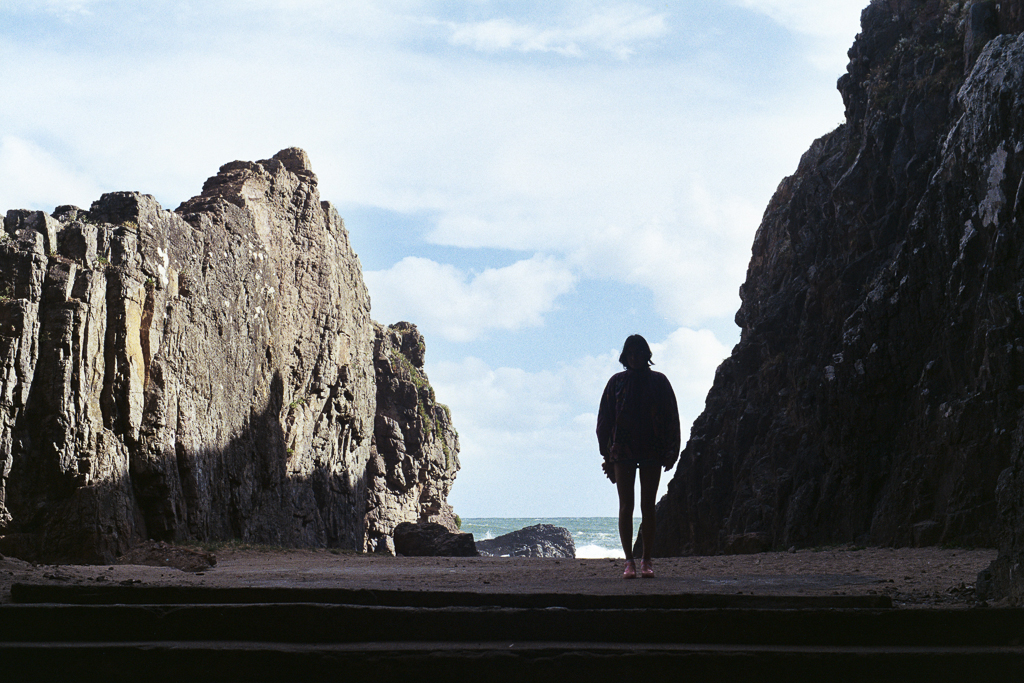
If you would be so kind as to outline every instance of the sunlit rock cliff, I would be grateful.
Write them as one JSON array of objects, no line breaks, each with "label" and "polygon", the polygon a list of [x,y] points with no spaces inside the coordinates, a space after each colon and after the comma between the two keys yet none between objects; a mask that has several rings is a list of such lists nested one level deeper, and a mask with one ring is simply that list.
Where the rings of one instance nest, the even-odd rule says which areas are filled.
[{"label": "sunlit rock cliff", "polygon": [[[0,552],[53,561],[109,562],[139,540],[238,540],[265,544],[378,549],[381,535],[401,522],[453,517],[445,499],[457,469],[457,438],[449,420],[432,420],[427,447],[406,449],[404,461],[420,480],[417,498],[409,497],[409,482],[377,481],[375,431],[380,383],[391,387],[395,377],[381,372],[378,349],[392,333],[370,320],[370,301],[344,225],[334,207],[318,198],[317,181],[304,151],[290,148],[263,162],[230,162],[205,183],[202,194],[167,212],[149,195],[126,192],[105,194],[87,211],[65,205],[54,212],[8,211],[0,245]],[[392,399],[386,411],[420,410],[415,393]],[[435,464],[435,441],[448,453],[444,468]],[[421,369],[423,340],[408,324],[401,328],[418,339]]]},{"label": "sunlit rock cliff", "polygon": [[393,537],[395,526],[406,521],[437,522],[452,532],[458,531],[457,519],[447,500],[458,466],[459,445],[448,408],[438,402],[423,370],[426,343],[414,325],[402,322],[386,328],[377,327],[374,360],[376,375],[376,409],[373,446],[368,471],[367,550],[394,552]]},{"label": "sunlit rock cliff", "polygon": [[851,49],[848,71],[837,84],[846,106],[846,123],[812,144],[792,176],[782,180],[756,235],[737,319],[742,339],[720,368],[666,494],[658,504],[657,554],[710,553],[840,543],[895,545],[960,544],[982,546],[1001,544],[1005,556],[1024,552],[1024,468],[1021,431],[1024,390],[1024,49],[1022,2],[952,2],[948,0],[875,0],[862,13],[862,30]]}]

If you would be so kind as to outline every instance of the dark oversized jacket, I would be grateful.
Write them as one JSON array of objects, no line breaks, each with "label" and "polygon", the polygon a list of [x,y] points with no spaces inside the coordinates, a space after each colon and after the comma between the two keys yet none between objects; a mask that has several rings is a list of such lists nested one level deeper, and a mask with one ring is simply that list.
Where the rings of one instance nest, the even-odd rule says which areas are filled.
[{"label": "dark oversized jacket", "polygon": [[664,466],[674,464],[679,452],[681,441],[679,417],[675,396],[667,376],[647,368],[631,369],[613,375],[608,382],[601,399],[597,423],[597,435],[601,454],[614,460],[640,461],[645,460],[657,460]]}]

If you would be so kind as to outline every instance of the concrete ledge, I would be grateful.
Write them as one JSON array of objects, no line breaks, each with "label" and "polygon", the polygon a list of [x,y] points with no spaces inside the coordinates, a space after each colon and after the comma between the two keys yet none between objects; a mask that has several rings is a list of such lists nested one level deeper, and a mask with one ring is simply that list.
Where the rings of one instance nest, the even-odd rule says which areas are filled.
[{"label": "concrete ledge", "polygon": [[591,647],[565,642],[536,644],[513,642],[477,643],[471,646],[429,642],[402,644],[315,647],[260,643],[246,645],[206,643],[197,646],[149,641],[135,646],[87,645],[0,645],[5,679],[31,683],[69,680],[103,680],[112,683],[206,681],[305,681],[370,680],[379,682],[429,680],[484,680],[499,683],[586,681],[590,683],[630,680],[643,676],[666,679],[760,682],[765,681],[853,683],[894,681],[940,683],[945,681],[1004,680],[1008,672],[1024,670],[1024,650],[999,648],[945,650],[940,648],[897,649],[785,648],[625,646],[609,643]]},{"label": "concrete ledge", "polygon": [[11,590],[11,601],[17,603],[113,604],[185,604],[306,603],[420,607],[487,606],[517,608],[624,609],[724,609],[729,608],[752,609],[883,609],[892,607],[891,599],[884,595],[818,596],[793,596],[703,593],[610,595],[559,593],[511,593],[280,587],[226,587],[119,585],[64,585],[49,583],[13,583]]},{"label": "concrete ledge", "polygon": [[450,642],[501,641],[552,641],[730,645],[869,647],[1020,647],[1024,641],[1024,610],[1008,609],[993,610],[707,609],[599,609],[468,607],[381,607],[303,603],[278,603],[261,605],[8,605],[0,608],[0,642],[65,642],[208,641],[306,643],[410,642],[424,640]]}]

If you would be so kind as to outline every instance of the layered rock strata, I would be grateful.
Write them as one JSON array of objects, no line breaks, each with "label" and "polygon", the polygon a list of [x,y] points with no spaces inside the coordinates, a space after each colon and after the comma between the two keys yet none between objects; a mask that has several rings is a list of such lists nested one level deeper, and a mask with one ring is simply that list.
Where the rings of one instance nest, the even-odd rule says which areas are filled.
[{"label": "layered rock strata", "polygon": [[810,146],[794,175],[782,181],[758,229],[737,318],[742,339],[720,368],[664,498],[659,503],[656,553],[670,555],[851,543],[886,545],[993,545],[1004,533],[997,515],[997,480],[1004,511],[1023,499],[1021,467],[1011,456],[1024,402],[1024,161],[1024,46],[1021,3],[876,0],[862,13],[862,30],[850,52],[848,72],[838,83],[846,105],[846,123]]},{"label": "layered rock strata", "polygon": [[[334,206],[320,200],[307,155],[291,148],[260,162],[230,162],[204,184],[203,192],[173,212],[162,209],[152,196],[126,192],[106,194],[87,211],[65,205],[53,213],[9,211],[0,242],[0,528],[6,552],[53,561],[110,562],[142,538],[164,541],[237,539],[246,542],[291,546],[335,546],[363,550],[367,545],[367,465],[371,461],[377,390],[374,363],[378,332],[370,317],[370,301],[344,225]],[[422,506],[407,509],[404,502],[391,505],[383,518],[418,516]]]},{"label": "layered rock strata", "polygon": [[374,365],[376,377],[376,409],[370,462],[367,471],[368,499],[366,521],[367,551],[394,553],[394,529],[401,522],[435,522],[454,534],[459,530],[455,515],[447,499],[460,465],[458,460],[459,442],[448,407],[438,403],[424,371],[425,341],[414,325],[402,322],[388,327],[377,326],[374,350]]}]

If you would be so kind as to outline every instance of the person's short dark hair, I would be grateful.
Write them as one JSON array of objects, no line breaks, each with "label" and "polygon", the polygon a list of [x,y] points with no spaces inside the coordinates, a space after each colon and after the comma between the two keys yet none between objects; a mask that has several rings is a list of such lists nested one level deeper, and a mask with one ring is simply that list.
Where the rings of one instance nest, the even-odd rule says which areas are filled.
[{"label": "person's short dark hair", "polygon": [[638,334],[633,334],[626,339],[621,353],[618,360],[624,367],[628,367],[626,360],[628,353],[635,350],[644,361],[649,365],[653,365],[652,358],[652,353],[648,343],[645,338]]}]

